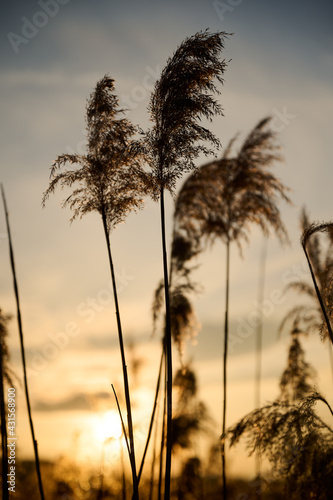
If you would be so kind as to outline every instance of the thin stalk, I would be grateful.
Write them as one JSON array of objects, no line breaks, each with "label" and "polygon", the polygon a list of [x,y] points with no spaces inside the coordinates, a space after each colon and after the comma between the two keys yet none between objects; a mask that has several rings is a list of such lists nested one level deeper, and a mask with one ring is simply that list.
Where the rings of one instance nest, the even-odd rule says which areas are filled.
[{"label": "thin stalk", "polygon": [[[167,366],[165,362],[164,369],[164,397],[162,421],[162,426],[160,456],[160,460],[158,490],[158,498],[161,499],[162,482],[163,468],[163,458],[165,435],[165,427],[166,405],[166,396],[167,386],[166,382],[167,378]],[[160,383],[162,375],[162,371],[163,359],[166,359],[166,324],[164,327],[164,335],[162,341],[162,346],[163,346],[161,358],[158,378],[156,390],[155,397],[153,413],[151,419],[149,431],[150,433],[152,427],[154,416],[154,412],[157,402],[158,395],[160,387]],[[155,451],[157,435],[157,426],[156,424],[154,454],[153,459],[151,476],[150,495],[150,500],[153,493],[153,480],[155,457]],[[170,269],[169,284],[169,288],[171,288],[172,274],[172,263],[171,261]]]},{"label": "thin stalk", "polygon": [[[158,422],[156,421],[155,431],[154,438],[153,455],[152,459],[151,472],[150,485],[149,496],[149,500],[152,500],[153,496],[154,484],[154,474],[155,468],[156,450],[157,446],[158,426]],[[158,404],[157,413],[158,413],[160,402],[160,400],[158,400]]]},{"label": "thin stalk", "polygon": [[32,418],[30,402],[28,388],[26,370],[26,365],[23,335],[23,330],[19,298],[18,285],[16,275],[14,256],[9,222],[9,218],[3,185],[1,186],[2,195],[5,213],[7,230],[9,245],[10,260],[13,278],[14,290],[17,309],[17,316],[19,333],[21,354],[23,370],[25,397],[27,406],[30,428],[33,444],[39,492],[42,500],[45,500],[42,482],[37,442],[35,438],[34,428]]},{"label": "thin stalk", "polygon": [[222,460],[222,469],[223,491],[223,499],[227,500],[226,466],[225,442],[226,420],[227,396],[227,358],[228,350],[229,312],[229,285],[230,263],[230,241],[228,237],[226,247],[226,275],[225,308],[224,338],[223,366],[223,401],[222,424],[221,452]]},{"label": "thin stalk", "polygon": [[[140,482],[142,472],[147,451],[150,440],[156,412],[158,398],[162,373],[163,359],[165,359],[165,332],[162,342],[162,346],[163,346],[160,363],[158,376],[152,413],[150,421],[148,433],[146,443],[138,476],[138,481]],[[172,264],[171,262],[170,269],[169,284],[169,288],[171,287],[172,271]],[[164,414],[166,409],[166,405],[164,405]],[[164,441],[164,434],[163,436],[163,443]],[[166,384],[165,386],[165,392],[166,390]],[[163,422],[164,420],[164,415],[163,416]]]},{"label": "thin stalk", "polygon": [[149,444],[152,432],[157,405],[158,397],[159,393],[161,376],[162,372],[162,368],[164,355],[164,347],[163,349],[160,362],[159,371],[157,382],[153,407],[152,413],[150,421],[148,433],[145,447],[140,467],[138,475],[138,484],[140,481],[141,477]]},{"label": "thin stalk", "polygon": [[311,275],[314,285],[317,296],[318,299],[326,322],[330,339],[333,345],[333,334],[331,326],[326,310],[320,291],[316,281],[315,275],[312,267],[311,262],[306,249],[306,245],[304,243],[303,245],[303,249],[305,253],[306,257],[309,267]]},{"label": "thin stalk", "polygon": [[168,272],[166,244],[165,218],[164,195],[164,190],[161,185],[160,198],[161,220],[162,244],[164,279],[166,316],[165,314],[166,322],[165,334],[167,378],[167,409],[166,444],[165,484],[164,500],[170,500],[171,465],[172,437],[172,347],[171,330],[170,307]]},{"label": "thin stalk", "polygon": [[333,411],[327,400],[323,397],[319,395],[317,398],[319,400],[323,402],[328,408],[333,418]]},{"label": "thin stalk", "polygon": [[125,470],[124,457],[124,453],[122,443],[120,439],[120,455],[121,459],[122,477],[122,500],[126,500],[126,483]]},{"label": "thin stalk", "polygon": [[[260,313],[258,325],[256,331],[256,363],[255,386],[255,409],[260,408],[261,402],[261,379],[262,357],[262,341],[263,319],[263,306],[265,287],[266,261],[267,259],[267,245],[268,239],[264,236],[260,266],[260,271],[258,291],[258,304]],[[260,446],[257,450],[255,457],[255,474],[256,478],[261,478],[261,457]],[[257,499],[260,500],[261,496],[261,488],[257,488]]]},{"label": "thin stalk", "polygon": [[107,246],[110,268],[112,282],[114,295],[114,300],[116,315],[118,334],[122,365],[124,385],[125,396],[127,413],[128,429],[130,448],[130,457],[133,485],[133,499],[138,500],[139,496],[138,489],[138,481],[136,471],[134,443],[134,438],[131,407],[129,386],[128,379],[127,369],[122,331],[119,308],[116,283],[111,250],[110,238],[109,235],[105,213],[102,214],[103,225]]},{"label": "thin stalk", "polygon": [[115,397],[119,415],[120,417],[121,423],[125,441],[129,455],[130,457],[130,447],[127,436],[124,422],[121,411],[117,395],[114,387],[112,383],[111,385],[112,389]]},{"label": "thin stalk", "polygon": [[8,465],[7,440],[7,425],[5,405],[4,377],[3,362],[3,344],[1,341],[0,346],[1,350],[0,355],[0,403],[1,425],[1,437],[2,459],[2,496],[3,500],[9,500],[9,492],[7,484]]},{"label": "thin stalk", "polygon": [[166,390],[166,372],[167,368],[165,362],[164,379],[164,396],[163,403],[162,426],[160,454],[159,472],[158,493],[158,500],[161,500],[162,496],[162,488],[163,468],[164,447],[165,439],[165,431],[166,421],[165,423],[167,399]]}]

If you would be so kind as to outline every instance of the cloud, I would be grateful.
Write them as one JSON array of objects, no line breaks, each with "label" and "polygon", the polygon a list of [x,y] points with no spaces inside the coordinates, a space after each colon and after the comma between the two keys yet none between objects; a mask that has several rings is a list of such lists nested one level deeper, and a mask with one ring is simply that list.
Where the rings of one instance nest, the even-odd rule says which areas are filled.
[{"label": "cloud", "polygon": [[106,401],[110,398],[110,394],[103,391],[92,394],[78,393],[59,401],[53,403],[49,403],[44,401],[38,401],[35,403],[34,410],[41,412],[69,411],[91,411],[95,409]]}]

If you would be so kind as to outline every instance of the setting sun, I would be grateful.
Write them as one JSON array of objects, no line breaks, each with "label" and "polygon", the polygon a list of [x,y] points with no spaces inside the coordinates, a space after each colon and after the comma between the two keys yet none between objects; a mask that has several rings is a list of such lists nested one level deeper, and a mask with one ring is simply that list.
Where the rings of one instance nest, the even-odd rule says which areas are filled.
[{"label": "setting sun", "polygon": [[110,438],[115,439],[119,439],[122,434],[122,428],[119,415],[114,411],[110,410],[102,414],[96,421],[94,425],[94,431],[97,438],[100,442],[104,442],[106,440]]}]

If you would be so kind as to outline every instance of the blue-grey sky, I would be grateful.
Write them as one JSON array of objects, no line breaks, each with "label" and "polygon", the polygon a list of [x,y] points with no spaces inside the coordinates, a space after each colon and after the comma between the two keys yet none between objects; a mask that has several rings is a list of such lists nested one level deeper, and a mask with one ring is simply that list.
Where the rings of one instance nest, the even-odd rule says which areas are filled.
[{"label": "blue-grey sky", "polygon": [[[329,1],[293,1],[267,2],[258,0],[194,1],[92,1],[82,0],[18,1],[2,2],[0,21],[1,176],[9,205],[30,363],[38,364],[38,353],[72,322],[81,331],[31,379],[32,391],[39,405],[57,403],[44,395],[57,382],[53,392],[58,401],[74,399],[86,390],[85,373],[95,373],[89,391],[104,394],[120,365],[109,367],[105,353],[108,347],[117,360],[112,307],[107,301],[109,281],[105,249],[100,221],[94,215],[70,225],[70,213],[59,208],[63,193],[57,193],[45,210],[41,210],[41,197],[48,184],[49,168],[58,153],[84,151],[84,118],[86,101],[98,80],[107,73],[114,78],[120,101],[129,109],[128,117],[146,129],[149,125],[147,106],[151,89],[166,60],[186,37],[205,29],[234,33],[227,40],[223,57],[229,61],[220,98],[225,116],[214,121],[211,127],[224,145],[239,131],[241,139],[263,116],[271,115],[280,139],[284,161],[274,167],[274,172],[291,190],[294,207],[280,206],[292,241],[291,249],[281,249],[273,238],[269,245],[267,292],[285,287],[285,273],[297,267],[302,278],[307,276],[299,241],[298,222],[300,209],[305,203],[313,220],[331,219],[331,193],[333,181],[331,154],[333,103],[333,32],[332,28],[333,6]],[[153,291],[162,274],[158,205],[148,200],[146,208],[137,215],[133,215],[111,235],[121,290],[120,297],[125,333],[142,341],[147,353],[151,328],[150,310]],[[199,334],[197,348],[191,349],[209,396],[220,386],[220,380],[211,381],[214,373],[221,375],[219,352],[221,341],[218,334],[223,302],[224,250],[220,243],[203,258],[197,277],[204,286],[204,293],[194,301],[205,334]],[[245,320],[254,308],[261,237],[255,230],[243,261],[233,252],[231,309],[233,325]],[[267,370],[264,374],[269,394],[284,366],[285,345],[278,344],[274,352],[275,327],[288,304],[275,305],[268,319]],[[4,215],[0,213],[0,261],[2,276],[0,287],[0,306],[7,312],[15,313],[5,233]],[[235,391],[246,386],[247,375],[235,371],[243,358],[251,367],[251,338],[237,347],[234,355]],[[82,313],[95,298],[103,296],[105,302],[90,323]],[[328,366],[313,347],[313,362],[319,367]],[[205,362],[215,357],[216,367],[208,377]],[[154,369],[157,347],[152,345],[149,368]],[[44,413],[37,411],[41,427],[48,433]],[[231,420],[252,406],[240,407],[238,402]],[[168,228],[171,228],[172,200],[168,199]],[[74,376],[71,369],[73,362],[82,377]],[[91,367],[90,361],[101,358],[102,362]],[[11,333],[17,335],[13,321]]]}]

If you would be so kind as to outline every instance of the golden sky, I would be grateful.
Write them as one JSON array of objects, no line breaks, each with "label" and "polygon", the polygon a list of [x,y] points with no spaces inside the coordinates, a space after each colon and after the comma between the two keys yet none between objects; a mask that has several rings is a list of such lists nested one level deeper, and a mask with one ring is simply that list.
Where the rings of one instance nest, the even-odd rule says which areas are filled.
[{"label": "golden sky", "polygon": [[[86,101],[98,80],[106,73],[113,77],[121,103],[129,109],[128,117],[146,129],[149,125],[147,106],[153,85],[167,59],[186,36],[207,28],[235,33],[226,42],[225,57],[229,62],[220,98],[226,115],[214,121],[211,127],[224,145],[239,131],[241,140],[262,117],[271,115],[280,139],[284,161],[273,171],[292,190],[293,207],[281,205],[282,215],[290,234],[292,248],[282,250],[274,238],[269,242],[266,300],[276,291],[283,291],[289,276],[308,277],[299,240],[299,212],[305,204],[312,220],[329,220],[331,216],[331,139],[333,108],[332,89],[332,5],[329,1],[269,3],[257,0],[225,3],[231,7],[223,12],[219,2],[204,1],[138,2],[72,0],[61,4],[56,14],[40,16],[42,8],[38,2],[7,2],[2,8],[0,97],[2,106],[1,161],[1,181],[5,187],[10,214],[21,297],[31,392],[38,442],[42,455],[71,454],[75,441],[96,442],[88,421],[95,421],[104,410],[116,409],[109,384],[114,383],[121,389],[120,363],[106,255],[101,224],[97,216],[93,215],[69,225],[70,213],[58,207],[65,194],[59,192],[42,211],[41,197],[48,184],[49,168],[57,155],[66,152],[84,152],[84,118]],[[154,290],[162,275],[158,205],[147,199],[145,210],[132,216],[111,235],[120,294],[120,303],[126,340],[133,340],[144,361],[137,390],[137,418],[145,427],[159,361],[159,337],[152,340],[151,302]],[[222,347],[221,339],[224,292],[224,248],[220,242],[201,259],[196,278],[203,285],[203,293],[194,299],[199,320],[202,325],[197,346],[189,347],[188,354],[197,370],[201,396],[218,422],[221,405]],[[255,307],[262,236],[255,230],[241,260],[235,247],[232,252],[231,287],[231,323],[235,330],[247,322]],[[251,409],[253,400],[254,342],[251,333],[242,344],[237,344],[230,358],[230,424]],[[265,321],[266,340],[263,356],[263,401],[270,400],[277,396],[278,378],[285,365],[288,335],[278,339],[276,331],[279,320],[292,302],[290,298],[275,304]],[[0,305],[5,312],[15,314],[4,217],[0,212],[0,260],[1,264]],[[320,372],[320,386],[325,394],[330,394],[327,349],[317,337],[306,342],[309,359]],[[19,393],[19,449],[23,456],[31,454],[23,397]],[[10,327],[10,344],[16,368],[20,375],[17,331],[14,317]],[[167,230],[170,237],[173,202],[170,196],[167,200]]]}]

